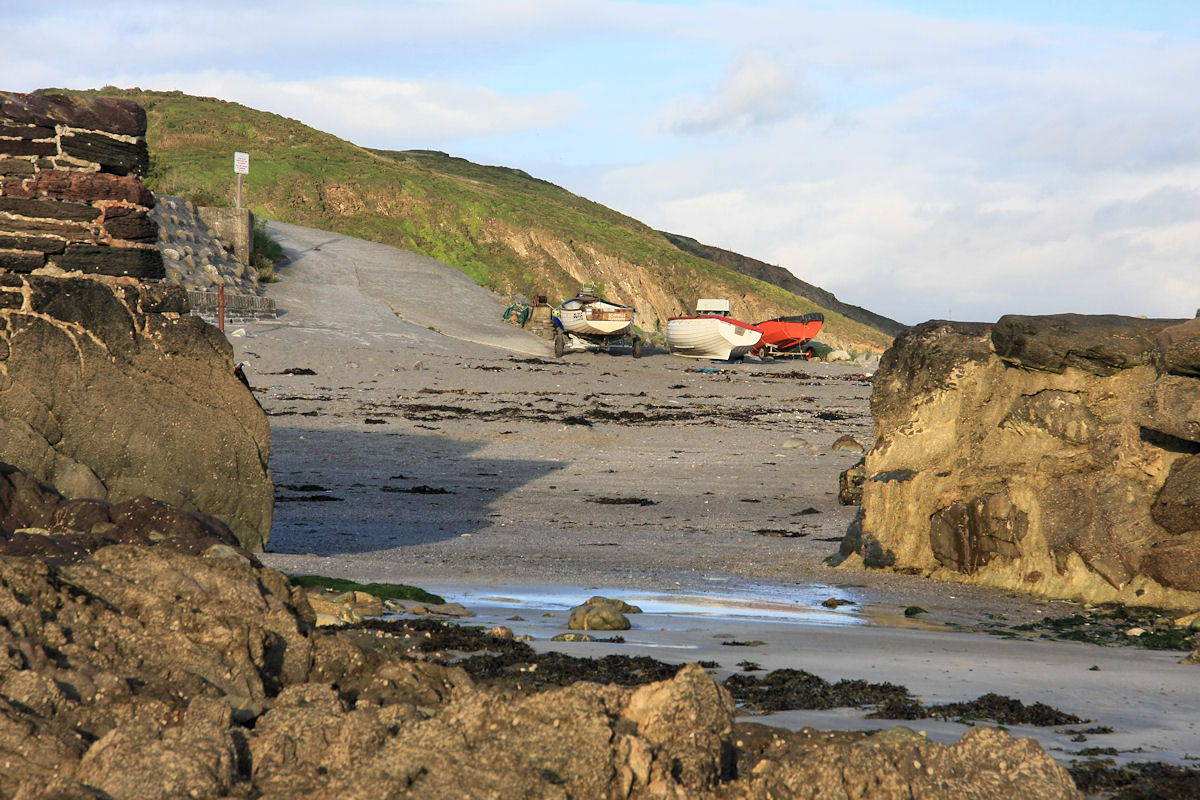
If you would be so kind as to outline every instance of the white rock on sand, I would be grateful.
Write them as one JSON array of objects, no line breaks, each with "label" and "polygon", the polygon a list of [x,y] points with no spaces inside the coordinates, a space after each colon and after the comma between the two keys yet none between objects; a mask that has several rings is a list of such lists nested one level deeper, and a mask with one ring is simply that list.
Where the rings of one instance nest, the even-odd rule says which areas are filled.
[{"label": "white rock on sand", "polygon": [[[1084,746],[1146,749],[1119,759],[1176,761],[1200,752],[1195,671],[1170,653],[948,632],[1003,616],[1009,624],[1074,610],[1025,597],[877,572],[835,570],[822,565],[855,515],[836,501],[838,473],[857,461],[858,453],[831,447],[843,435],[870,444],[869,383],[858,365],[806,362],[719,365],[717,373],[664,353],[578,353],[554,360],[550,344],[500,320],[506,304],[456,271],[427,258],[325,232],[271,222],[270,229],[293,260],[268,289],[282,313],[273,323],[250,323],[232,345],[273,424],[272,467],[280,500],[265,562],[288,572],[420,585],[474,611],[473,625],[507,626],[536,645],[588,656],[623,651],[674,661],[716,660],[725,676],[741,661],[807,670],[828,679],[855,678],[904,684],[925,703],[971,700],[990,691],[1052,706],[1116,729],[1080,745],[1054,730],[1014,729],[1016,735],[1035,735],[1061,760]],[[597,592],[643,606],[623,644],[548,642],[566,629],[568,609]],[[780,713],[764,721],[792,726],[871,729],[897,724],[844,711]],[[955,723],[907,723],[947,742],[966,729]],[[914,622],[901,612],[914,603],[930,611]],[[855,601],[832,610],[820,606],[830,595]],[[721,645],[728,639],[765,642],[760,648]]]}]

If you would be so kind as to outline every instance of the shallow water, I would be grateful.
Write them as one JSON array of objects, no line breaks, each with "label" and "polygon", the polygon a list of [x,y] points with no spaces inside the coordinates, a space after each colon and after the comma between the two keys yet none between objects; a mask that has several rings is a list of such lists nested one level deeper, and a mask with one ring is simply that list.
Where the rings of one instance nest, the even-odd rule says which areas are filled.
[{"label": "shallow water", "polygon": [[[493,587],[426,587],[431,591],[469,607],[498,606],[513,608],[568,610],[597,595],[618,599],[641,608],[646,615],[671,615],[685,621],[690,618],[739,621],[754,620],[799,624],[844,626],[866,624],[869,620],[860,613],[861,599],[853,591],[822,584],[809,584],[790,586],[754,585],[739,581],[737,591],[722,590],[718,593],[682,592],[678,593],[646,592],[599,586],[535,585],[503,588],[498,591]],[[825,608],[820,604],[831,597],[853,602],[834,609]]]}]

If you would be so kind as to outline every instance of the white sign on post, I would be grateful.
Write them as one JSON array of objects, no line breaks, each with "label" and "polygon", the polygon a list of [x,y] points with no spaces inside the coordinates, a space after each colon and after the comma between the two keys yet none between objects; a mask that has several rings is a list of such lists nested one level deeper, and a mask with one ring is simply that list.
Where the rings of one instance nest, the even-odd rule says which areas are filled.
[{"label": "white sign on post", "polygon": [[249,170],[249,153],[235,152],[234,157],[234,172],[240,174],[248,174]]}]

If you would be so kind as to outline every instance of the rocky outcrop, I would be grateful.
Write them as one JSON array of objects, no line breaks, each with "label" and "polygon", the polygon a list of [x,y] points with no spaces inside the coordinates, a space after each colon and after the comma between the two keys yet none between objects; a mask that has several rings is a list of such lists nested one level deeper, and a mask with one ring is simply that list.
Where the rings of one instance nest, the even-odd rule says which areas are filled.
[{"label": "rocky outcrop", "polygon": [[273,487],[267,466],[270,440],[266,418],[250,391],[235,377],[231,346],[216,328],[186,314],[183,289],[166,284],[143,284],[129,279],[57,278],[39,275],[0,274],[0,460],[17,466],[72,499],[91,499],[119,503],[143,495],[223,519],[247,549],[261,549],[269,534],[273,511]]},{"label": "rocky outcrop", "polygon": [[756,763],[743,780],[744,790],[738,797],[757,798],[811,797],[868,800],[875,798],[920,798],[924,800],[957,800],[961,798],[1034,798],[1061,800],[1082,797],[1067,774],[1032,739],[1015,740],[1007,733],[988,726],[972,727],[959,742],[949,746],[930,741],[923,736],[903,727],[868,734],[813,731],[809,728],[794,734],[772,730],[766,733],[748,725],[740,734],[744,743],[766,737],[772,746],[764,749],[767,757]]},{"label": "rocky outcrop", "polygon": [[139,179],[148,166],[145,111],[129,100],[0,93],[0,461],[15,465],[71,499],[117,504],[144,496],[215,516],[227,524],[246,548],[261,549],[270,532],[274,495],[268,470],[269,432],[264,413],[234,373],[231,346],[217,330],[187,315],[185,291],[158,281],[166,275],[157,245],[158,227],[149,214],[155,200]]},{"label": "rocky outcrop", "polygon": [[36,480],[9,464],[0,463],[0,554],[36,556],[52,563],[69,563],[111,544],[134,544],[163,546],[178,552],[201,554],[217,544],[229,548],[239,546],[236,538],[227,526],[215,517],[183,509],[143,496],[115,504],[93,499],[67,499],[51,487]]},{"label": "rocky outcrop", "polygon": [[821,735],[735,725],[731,696],[697,665],[684,666],[673,679],[632,687],[579,682],[564,688],[524,689],[518,680],[478,684],[460,667],[431,660],[404,637],[362,629],[338,633],[317,628],[306,594],[244,552],[216,541],[196,554],[177,552],[168,539],[154,546],[112,545],[64,563],[0,555],[0,685],[0,797],[170,800],[174,798],[401,797],[757,798],[789,796],[816,786],[836,797],[1008,798],[1019,794],[1066,800],[1079,798],[1068,774],[1033,743],[990,728],[976,729],[948,748],[909,732]]},{"label": "rocky outcrop", "polygon": [[883,356],[871,399],[877,437],[861,468],[862,511],[842,545],[841,558],[874,566],[919,570],[929,575],[1076,599],[1187,607],[1200,605],[1200,480],[1200,327],[1197,323],[1109,316],[1058,315],[1041,317],[1007,316],[993,325],[932,321],[906,331]]},{"label": "rocky outcrop", "polygon": [[0,270],[19,272],[81,273],[154,279],[164,277],[163,262],[156,246],[157,228],[147,215],[155,200],[139,181],[149,165],[145,112],[133,101],[103,98],[92,99],[0,92]]}]

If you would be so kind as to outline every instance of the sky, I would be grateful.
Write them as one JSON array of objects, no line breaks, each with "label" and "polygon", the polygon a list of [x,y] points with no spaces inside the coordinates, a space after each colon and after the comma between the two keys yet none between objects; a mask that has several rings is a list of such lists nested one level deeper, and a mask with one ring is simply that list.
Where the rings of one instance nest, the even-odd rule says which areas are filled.
[{"label": "sky", "polygon": [[437,149],[478,162],[519,168],[658,228],[778,265],[848,301],[911,325],[929,319],[994,321],[1004,314],[1105,313],[1171,318],[1192,317],[1200,308],[1200,4],[1192,0],[812,0],[470,0],[227,2],[0,0],[9,36],[0,56],[0,89],[134,87],[212,96],[287,116],[366,147]]}]

